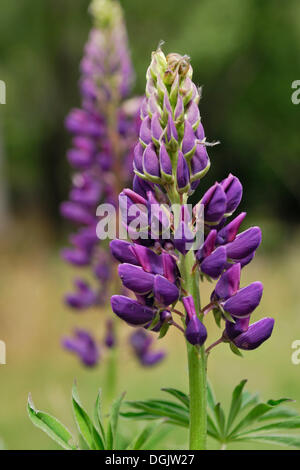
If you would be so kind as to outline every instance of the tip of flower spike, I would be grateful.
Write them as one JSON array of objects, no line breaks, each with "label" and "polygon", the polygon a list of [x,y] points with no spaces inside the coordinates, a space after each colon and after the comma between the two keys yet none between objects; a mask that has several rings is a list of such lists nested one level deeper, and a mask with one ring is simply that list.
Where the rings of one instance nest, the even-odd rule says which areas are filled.
[{"label": "tip of flower spike", "polygon": [[122,10],[120,4],[114,0],[92,0],[90,5],[89,10],[94,19],[95,25],[100,28],[106,28],[112,27],[121,22],[123,18]]}]

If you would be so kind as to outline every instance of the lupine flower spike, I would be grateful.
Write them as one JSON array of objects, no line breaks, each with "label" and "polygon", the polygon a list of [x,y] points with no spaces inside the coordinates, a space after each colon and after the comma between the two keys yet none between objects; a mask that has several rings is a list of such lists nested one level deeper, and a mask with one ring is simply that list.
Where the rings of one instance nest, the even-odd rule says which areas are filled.
[{"label": "lupine flower spike", "polygon": [[[119,275],[124,287],[130,291],[132,295],[114,295],[111,300],[112,309],[117,316],[133,327],[140,327],[157,332],[163,337],[173,325],[184,336],[188,344],[188,356],[190,380],[190,449],[205,448],[206,422],[205,386],[206,357],[213,347],[221,343],[230,343],[231,347],[247,350],[255,349],[271,336],[274,320],[268,317],[250,325],[250,319],[261,300],[263,287],[259,281],[244,287],[240,284],[242,270],[253,258],[261,242],[261,231],[259,227],[251,227],[239,233],[240,228],[246,217],[245,211],[233,216],[241,201],[243,189],[239,179],[231,174],[221,181],[215,183],[198,199],[198,203],[191,209],[188,205],[188,198],[197,188],[210,167],[207,142],[198,106],[201,94],[192,80],[193,73],[189,57],[173,53],[166,56],[160,48],[153,53],[146,77],[146,94],[141,107],[141,124],[139,137],[134,150],[133,168],[135,173],[133,189],[123,188],[119,198],[123,226],[126,227],[130,241],[116,240],[111,242],[111,254],[120,262]],[[214,315],[218,325],[225,324],[221,338],[210,346],[205,346],[209,334],[204,324],[209,313]],[[200,309],[199,282],[207,280],[217,281],[207,305]]]},{"label": "lupine flower spike", "polygon": [[[80,86],[82,101],[80,108],[72,110],[66,119],[66,127],[72,135],[72,147],[66,155],[74,172],[68,201],[61,203],[61,214],[79,228],[69,238],[70,246],[62,251],[62,258],[75,267],[92,274],[94,282],[79,278],[74,281],[75,291],[64,296],[66,304],[73,309],[80,312],[92,307],[105,306],[109,295],[111,282],[116,278],[116,264],[107,249],[107,244],[99,240],[96,233],[97,222],[96,209],[101,202],[110,203],[116,206],[120,189],[133,178],[132,162],[134,145],[140,124],[139,112],[141,97],[129,99],[134,76],[128,49],[127,37],[122,10],[117,0],[93,0],[90,9],[93,17],[94,25],[89,37],[80,66],[81,75]],[[107,322],[107,334],[104,343],[108,348],[114,347],[116,343],[112,321]]]}]

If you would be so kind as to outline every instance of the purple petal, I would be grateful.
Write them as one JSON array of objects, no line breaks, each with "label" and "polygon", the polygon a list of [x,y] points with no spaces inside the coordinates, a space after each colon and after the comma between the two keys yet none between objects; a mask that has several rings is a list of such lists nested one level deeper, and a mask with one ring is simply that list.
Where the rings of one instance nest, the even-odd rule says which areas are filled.
[{"label": "purple petal", "polygon": [[115,295],[111,297],[111,304],[113,312],[122,319],[128,323],[136,326],[140,325],[141,326],[152,321],[154,317],[155,310],[151,308],[141,304],[137,301],[121,295]]},{"label": "purple petal", "polygon": [[259,282],[254,282],[248,286],[239,290],[236,294],[227,300],[223,305],[224,310],[229,313],[233,316],[238,317],[243,317],[248,315],[254,311],[259,304],[262,296],[263,290],[263,285]]},{"label": "purple petal", "polygon": [[274,318],[263,318],[263,319],[249,326],[248,330],[238,336],[234,339],[234,343],[238,348],[246,350],[252,350],[258,347],[271,336],[273,330],[274,324]]},{"label": "purple petal", "polygon": [[154,295],[157,302],[161,305],[167,306],[173,303],[178,300],[179,296],[179,289],[172,283],[162,276],[156,274],[154,282]]}]

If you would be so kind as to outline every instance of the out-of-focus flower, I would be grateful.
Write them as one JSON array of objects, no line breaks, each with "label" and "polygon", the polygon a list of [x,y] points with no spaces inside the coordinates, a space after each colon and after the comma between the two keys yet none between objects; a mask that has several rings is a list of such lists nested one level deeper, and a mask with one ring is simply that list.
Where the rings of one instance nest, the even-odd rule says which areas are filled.
[{"label": "out-of-focus flower", "polygon": [[92,367],[98,364],[100,357],[100,350],[97,344],[93,338],[90,333],[85,330],[77,329],[74,333],[73,337],[67,337],[63,338],[62,343],[63,347],[69,351],[77,355],[85,366]]}]

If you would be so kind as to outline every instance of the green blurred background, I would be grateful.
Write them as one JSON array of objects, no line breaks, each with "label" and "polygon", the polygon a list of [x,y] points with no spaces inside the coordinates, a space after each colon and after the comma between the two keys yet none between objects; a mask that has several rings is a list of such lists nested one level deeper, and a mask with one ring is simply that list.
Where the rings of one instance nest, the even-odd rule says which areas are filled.
[{"label": "green blurred background", "polygon": [[[260,279],[265,285],[264,297],[255,317],[275,316],[276,327],[271,340],[256,351],[246,354],[244,360],[231,355],[222,344],[210,358],[210,377],[220,398],[226,402],[233,387],[240,379],[248,377],[250,391],[260,390],[264,398],[291,396],[300,402],[299,367],[291,363],[291,343],[300,337],[300,301],[299,286],[300,243],[299,126],[300,107],[291,103],[292,82],[300,78],[300,1],[260,0],[163,0],[123,0],[133,62],[136,72],[135,94],[142,94],[151,51],[164,39],[166,52],[174,51],[191,56],[195,82],[203,87],[203,98],[199,105],[208,140],[220,140],[222,144],[210,150],[212,168],[203,183],[203,189],[232,171],[244,184],[244,197],[241,208],[248,211],[247,224],[260,224],[263,230],[263,243],[255,260],[243,274],[243,284]],[[65,155],[70,140],[62,124],[70,108],[79,104],[78,81],[78,66],[91,24],[87,11],[89,0],[1,0],[0,57],[0,77],[7,85],[7,104],[0,106],[0,337],[7,345],[7,365],[0,367],[0,439],[6,449],[55,448],[51,441],[32,427],[25,413],[26,396],[30,390],[38,406],[60,416],[71,428],[70,392],[72,381],[76,376],[84,400],[91,403],[98,387],[105,383],[104,367],[91,371],[83,370],[74,358],[63,353],[59,346],[60,338],[74,323],[74,316],[62,305],[61,296],[70,287],[73,271],[60,261],[59,254],[67,228],[58,216],[58,206],[69,190],[70,174]],[[187,387],[184,344],[176,348],[177,337],[176,330],[160,343],[169,350],[168,358],[162,365],[150,370],[141,369],[126,352],[119,361],[121,372],[119,390],[127,390],[128,398],[159,396],[161,386]],[[78,323],[100,331],[99,311],[85,316],[77,316]],[[186,446],[186,432],[178,429],[166,439],[166,445]],[[209,294],[208,286],[202,295],[205,300]],[[122,330],[125,339],[128,329],[125,325]]]}]

